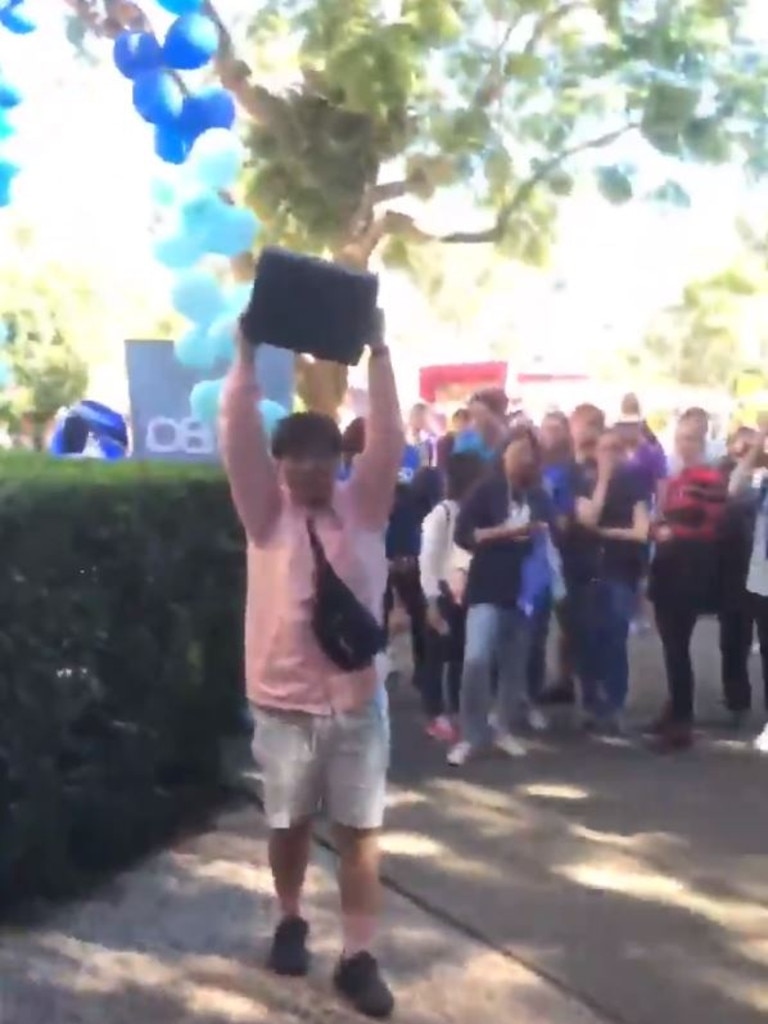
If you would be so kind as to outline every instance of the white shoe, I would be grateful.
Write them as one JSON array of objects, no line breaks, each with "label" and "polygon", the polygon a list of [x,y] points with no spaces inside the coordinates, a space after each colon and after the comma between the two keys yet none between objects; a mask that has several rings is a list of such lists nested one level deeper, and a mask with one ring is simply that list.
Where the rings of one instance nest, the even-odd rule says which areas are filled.
[{"label": "white shoe", "polygon": [[527,724],[532,731],[539,733],[547,731],[549,727],[549,721],[543,712],[538,707],[532,707],[528,709],[526,716]]},{"label": "white shoe", "polygon": [[754,742],[754,749],[761,753],[768,754],[768,723]]},{"label": "white shoe", "polygon": [[508,733],[503,733],[496,736],[494,742],[494,746],[500,751],[510,757],[517,758],[526,756],[527,752],[525,746],[517,739]]},{"label": "white shoe", "polygon": [[463,766],[467,761],[471,759],[476,752],[474,747],[467,741],[462,740],[455,744],[449,751],[447,757],[447,761],[449,765],[457,767]]}]

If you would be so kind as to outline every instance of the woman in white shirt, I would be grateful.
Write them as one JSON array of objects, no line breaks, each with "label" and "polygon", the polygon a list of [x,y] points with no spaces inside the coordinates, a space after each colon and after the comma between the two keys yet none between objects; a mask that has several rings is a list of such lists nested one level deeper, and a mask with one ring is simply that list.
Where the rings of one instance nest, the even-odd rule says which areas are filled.
[{"label": "woman in white shirt", "polygon": [[466,609],[463,604],[463,588],[471,556],[454,543],[454,532],[461,501],[487,472],[487,463],[475,452],[463,452],[450,455],[446,465],[446,497],[424,518],[419,564],[422,588],[427,602],[427,623],[424,666],[420,676],[420,688],[424,710],[428,720],[426,731],[433,738],[446,742],[455,742],[457,735],[455,720],[459,705],[459,694],[463,660]]}]

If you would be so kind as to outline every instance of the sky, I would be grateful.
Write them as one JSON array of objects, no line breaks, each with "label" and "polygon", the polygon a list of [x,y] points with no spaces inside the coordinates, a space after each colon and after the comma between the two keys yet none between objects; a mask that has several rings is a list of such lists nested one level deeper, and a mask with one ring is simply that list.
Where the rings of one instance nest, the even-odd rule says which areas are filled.
[{"label": "sky", "polygon": [[[55,254],[87,267],[110,268],[131,287],[162,296],[168,292],[168,278],[151,258],[151,182],[163,167],[152,152],[152,133],[131,108],[130,84],[108,65],[98,70],[78,65],[63,33],[60,0],[26,0],[38,18],[39,32],[22,38],[0,32],[0,67],[25,93],[15,146],[23,166],[11,215],[32,225],[40,241]],[[733,220],[746,199],[737,175],[727,170],[689,169],[684,180],[695,202],[691,212],[660,213],[639,202],[617,211],[587,189],[566,206],[552,267],[514,299],[533,354],[555,363],[576,362],[595,345],[632,342],[657,309],[675,298],[685,281],[717,269],[735,248]],[[403,280],[391,276],[382,286],[393,312],[390,318],[396,332],[420,321],[426,331],[437,332],[422,298]],[[456,196],[439,197],[417,212],[427,228],[456,227]],[[232,19],[253,0],[218,0],[223,19]],[[505,312],[511,299],[507,294],[489,297],[487,316]],[[462,345],[445,337],[444,362],[463,357]],[[462,226],[471,228],[478,215],[469,208],[459,212]],[[146,8],[161,29],[164,18],[160,8],[150,0]],[[650,167],[648,174],[666,176],[665,167]],[[0,210],[0,251],[3,244],[3,218],[9,215]]]}]

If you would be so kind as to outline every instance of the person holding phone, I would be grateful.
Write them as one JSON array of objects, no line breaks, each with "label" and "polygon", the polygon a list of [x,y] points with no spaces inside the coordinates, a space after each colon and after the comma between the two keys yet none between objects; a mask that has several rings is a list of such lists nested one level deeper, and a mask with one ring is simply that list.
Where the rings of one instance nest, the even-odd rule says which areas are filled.
[{"label": "person holding phone", "polygon": [[258,409],[259,391],[255,369],[255,347],[243,335],[222,394],[219,439],[234,503],[247,537],[247,600],[245,618],[245,664],[247,689],[255,717],[254,753],[263,770],[265,813],[270,830],[269,857],[280,914],[269,956],[269,965],[275,973],[289,977],[308,973],[308,925],[302,914],[302,893],[310,852],[313,816],[323,809],[333,824],[338,849],[343,951],[334,975],[335,988],[363,1015],[379,1018],[391,1015],[395,1003],[372,952],[379,907],[379,833],[384,815],[389,748],[389,722],[374,663],[356,670],[344,670],[321,644],[317,628],[318,576],[317,548],[353,599],[380,623],[387,567],[383,542],[405,441],[392,365],[380,322],[370,343],[369,380],[370,407],[363,451],[355,458],[348,481],[338,480],[343,447],[341,433],[333,418],[317,412],[294,413],[280,421],[269,444]]},{"label": "person holding phone", "polygon": [[[467,609],[465,644],[460,703],[460,741],[449,751],[448,762],[456,767],[493,745],[511,756],[520,756],[526,750],[512,734],[513,722],[527,710],[527,663],[532,631],[531,609],[534,595],[525,594],[532,575],[524,569],[526,562],[543,550],[535,541],[546,542],[554,520],[553,505],[541,482],[541,454],[535,433],[528,427],[516,427],[510,432],[502,457],[502,468],[478,484],[462,505],[457,518],[455,540],[460,547],[472,553],[466,582],[465,601]],[[496,666],[498,680],[495,736],[489,721],[492,709],[492,672]],[[548,586],[549,578],[540,580],[542,586]]]},{"label": "person holding phone", "polygon": [[648,492],[643,480],[625,462],[623,439],[614,427],[604,430],[597,442],[595,462],[586,462],[581,469],[575,507],[575,528],[571,543],[579,557],[570,561],[569,591],[574,623],[574,637],[587,727],[611,734],[621,732],[623,714],[629,690],[628,635],[635,608],[638,583],[646,565],[651,521]]}]

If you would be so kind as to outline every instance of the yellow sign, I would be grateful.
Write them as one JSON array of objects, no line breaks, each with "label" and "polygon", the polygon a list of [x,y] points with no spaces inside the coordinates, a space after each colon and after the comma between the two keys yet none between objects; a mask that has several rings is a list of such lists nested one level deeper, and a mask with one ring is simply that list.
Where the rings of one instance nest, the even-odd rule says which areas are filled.
[{"label": "yellow sign", "polygon": [[743,400],[751,397],[765,389],[766,379],[763,373],[758,369],[749,369],[741,372],[737,377],[735,387],[735,394],[738,399]]}]

